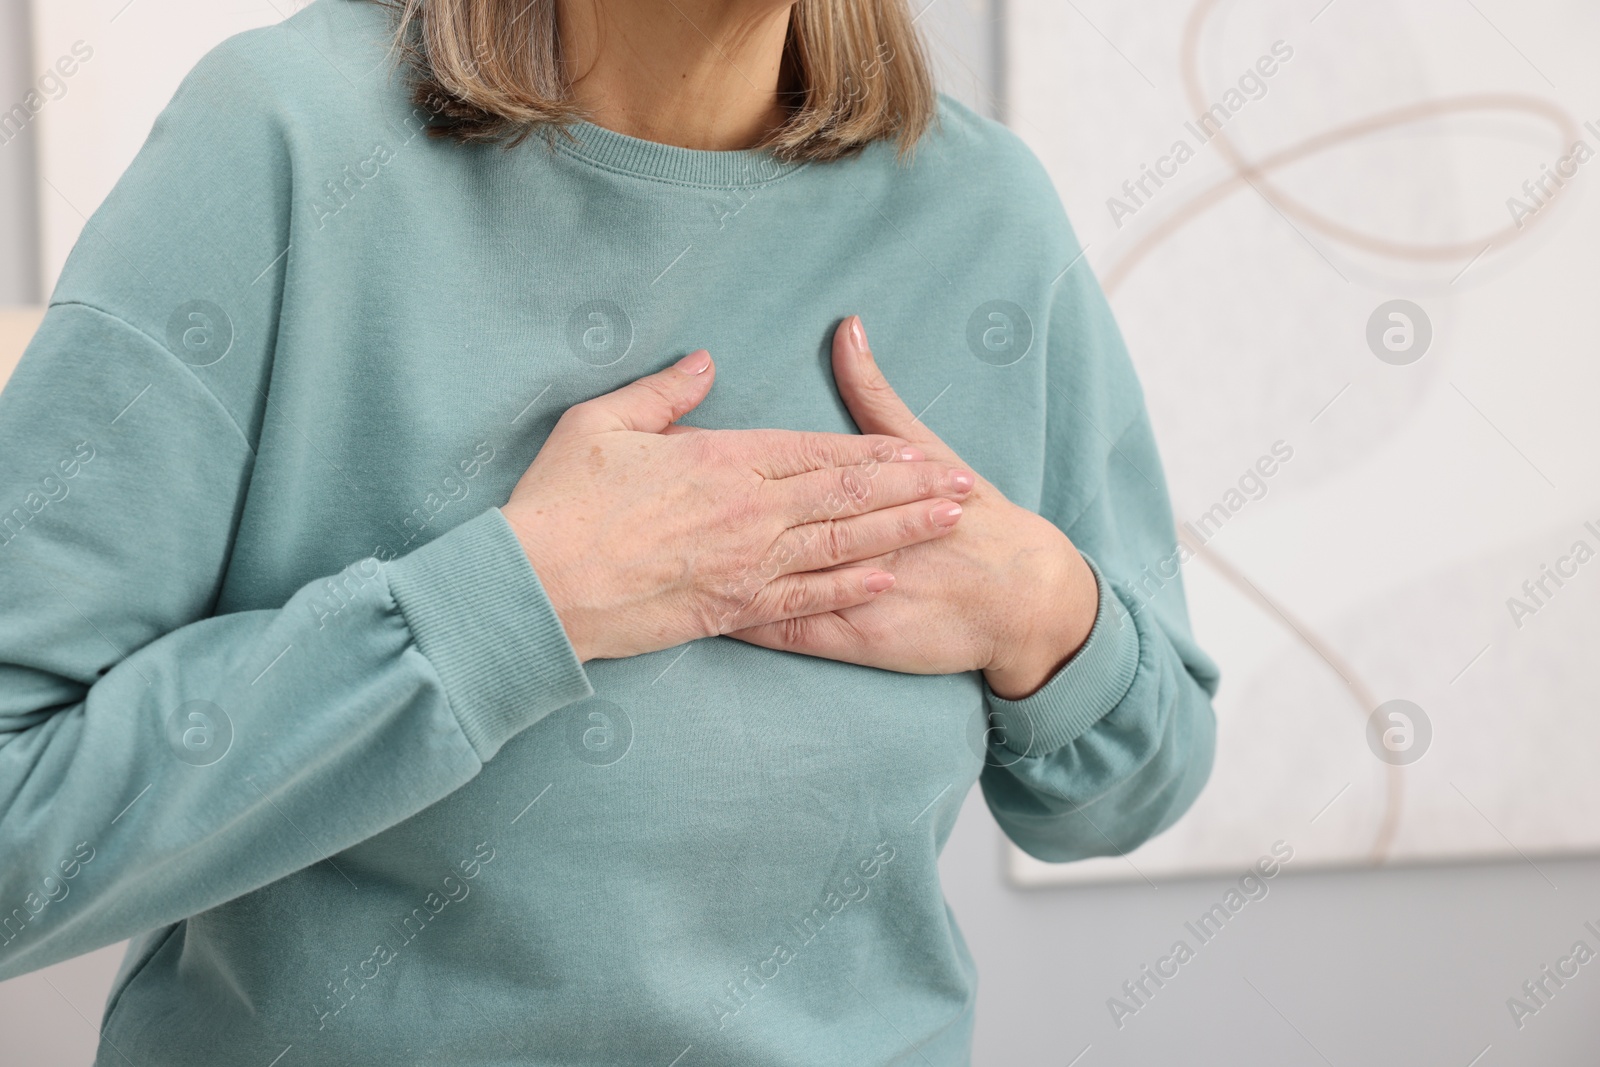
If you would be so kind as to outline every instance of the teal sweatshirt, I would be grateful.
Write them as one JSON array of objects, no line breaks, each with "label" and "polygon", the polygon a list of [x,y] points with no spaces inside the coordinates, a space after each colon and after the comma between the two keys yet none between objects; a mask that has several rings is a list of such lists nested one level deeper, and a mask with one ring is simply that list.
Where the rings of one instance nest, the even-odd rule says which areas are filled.
[{"label": "teal sweatshirt", "polygon": [[[975,780],[1007,835],[1035,857],[1056,862],[1129,850],[1175,821],[1200,790],[1212,764],[1215,669],[1190,636],[1179,576],[1135,595],[1132,582],[1175,543],[1159,459],[1131,361],[1043,168],[1012,134],[948,101],[909,165],[886,143],[837,164],[782,165],[764,153],[682,150],[579,124],[572,144],[535,137],[512,149],[429,139],[387,54],[388,12],[357,0],[318,0],[283,24],[232,37],[191,72],[71,255],[38,333],[0,399],[0,979],[132,938],[104,1017],[99,1064],[132,1067],[355,1065],[955,1065],[968,1062],[977,975],[940,890],[936,859]],[[716,388],[687,421],[702,427],[856,432],[828,370],[832,328],[858,311],[895,389],[977,472],[1061,528],[1094,565],[1102,604],[1089,641],[1041,691],[1017,702],[996,698],[978,673],[918,677],[768,650],[720,636],[628,660],[580,662],[499,508],[563,411],[706,346],[719,361]]]}]

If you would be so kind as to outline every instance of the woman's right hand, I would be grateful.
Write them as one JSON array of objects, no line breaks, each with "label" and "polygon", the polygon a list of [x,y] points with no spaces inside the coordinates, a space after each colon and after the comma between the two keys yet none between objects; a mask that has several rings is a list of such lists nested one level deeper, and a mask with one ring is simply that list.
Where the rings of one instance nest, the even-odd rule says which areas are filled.
[{"label": "woman's right hand", "polygon": [[702,349],[664,370],[567,410],[501,510],[519,538],[580,659],[620,658],[663,649],[697,638],[859,605],[889,589],[894,576],[856,562],[942,536],[955,526],[975,478],[964,468],[928,461],[909,443],[896,437],[767,430],[703,430],[673,425],[707,396],[714,378],[711,357]]}]

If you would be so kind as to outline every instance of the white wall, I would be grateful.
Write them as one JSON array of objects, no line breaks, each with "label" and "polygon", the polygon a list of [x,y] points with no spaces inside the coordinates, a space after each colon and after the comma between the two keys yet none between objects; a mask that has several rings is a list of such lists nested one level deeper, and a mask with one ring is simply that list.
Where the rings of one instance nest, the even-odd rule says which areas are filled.
[{"label": "white wall", "polygon": [[[0,307],[31,303],[39,298],[37,272],[38,249],[35,216],[35,138],[28,136],[13,137],[0,132],[0,192]],[[34,76],[27,5],[18,0],[0,0],[0,116],[22,101]]]}]

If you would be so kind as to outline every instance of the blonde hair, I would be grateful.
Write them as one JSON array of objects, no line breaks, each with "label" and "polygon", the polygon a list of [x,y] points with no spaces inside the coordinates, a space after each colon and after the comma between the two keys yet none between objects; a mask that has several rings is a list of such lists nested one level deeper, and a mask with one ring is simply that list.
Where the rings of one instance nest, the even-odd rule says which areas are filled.
[{"label": "blonde hair", "polygon": [[[934,119],[937,104],[928,63],[905,0],[797,0],[791,10],[779,96],[790,114],[760,145],[786,161],[827,161],[851,156],[874,141],[895,139],[904,158]],[[430,134],[467,142],[520,142],[537,128],[552,132],[588,117],[573,100],[564,66],[554,0],[379,0],[396,10],[394,43],[410,69],[414,102],[435,115]]]}]

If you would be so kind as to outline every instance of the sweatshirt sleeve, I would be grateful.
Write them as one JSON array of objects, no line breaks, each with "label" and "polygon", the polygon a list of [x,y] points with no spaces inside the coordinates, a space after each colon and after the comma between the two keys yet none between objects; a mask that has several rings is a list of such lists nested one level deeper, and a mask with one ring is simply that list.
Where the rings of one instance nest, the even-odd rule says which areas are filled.
[{"label": "sweatshirt sleeve", "polygon": [[[328,879],[349,878],[330,857],[416,813],[467,783],[512,735],[593,690],[542,588],[499,509],[488,509],[402,558],[358,560],[295,591],[281,607],[215,614],[253,465],[278,299],[269,276],[250,280],[286,241],[289,174],[282,141],[236,64],[213,55],[186,81],[127,174],[86,227],[44,321],[0,399],[0,980],[191,916],[297,871],[322,863]],[[227,360],[211,360],[216,318],[195,300],[234,307]]]},{"label": "sweatshirt sleeve", "polygon": [[1093,570],[1099,590],[1098,613],[1087,642],[1040,691],[1015,702],[987,692],[990,715],[989,757],[980,779],[986,801],[1004,832],[1020,847],[1040,860],[1059,862],[1130,851],[1175,822],[1200,793],[1212,765],[1215,726],[1211,702],[1219,680],[1216,666],[1195,643],[1189,626],[1170,506],[1161,464],[1136,376],[1109,308],[1086,263],[1079,261],[1061,279],[1052,299],[1044,372],[1048,414],[1041,512],[1067,534]]}]

